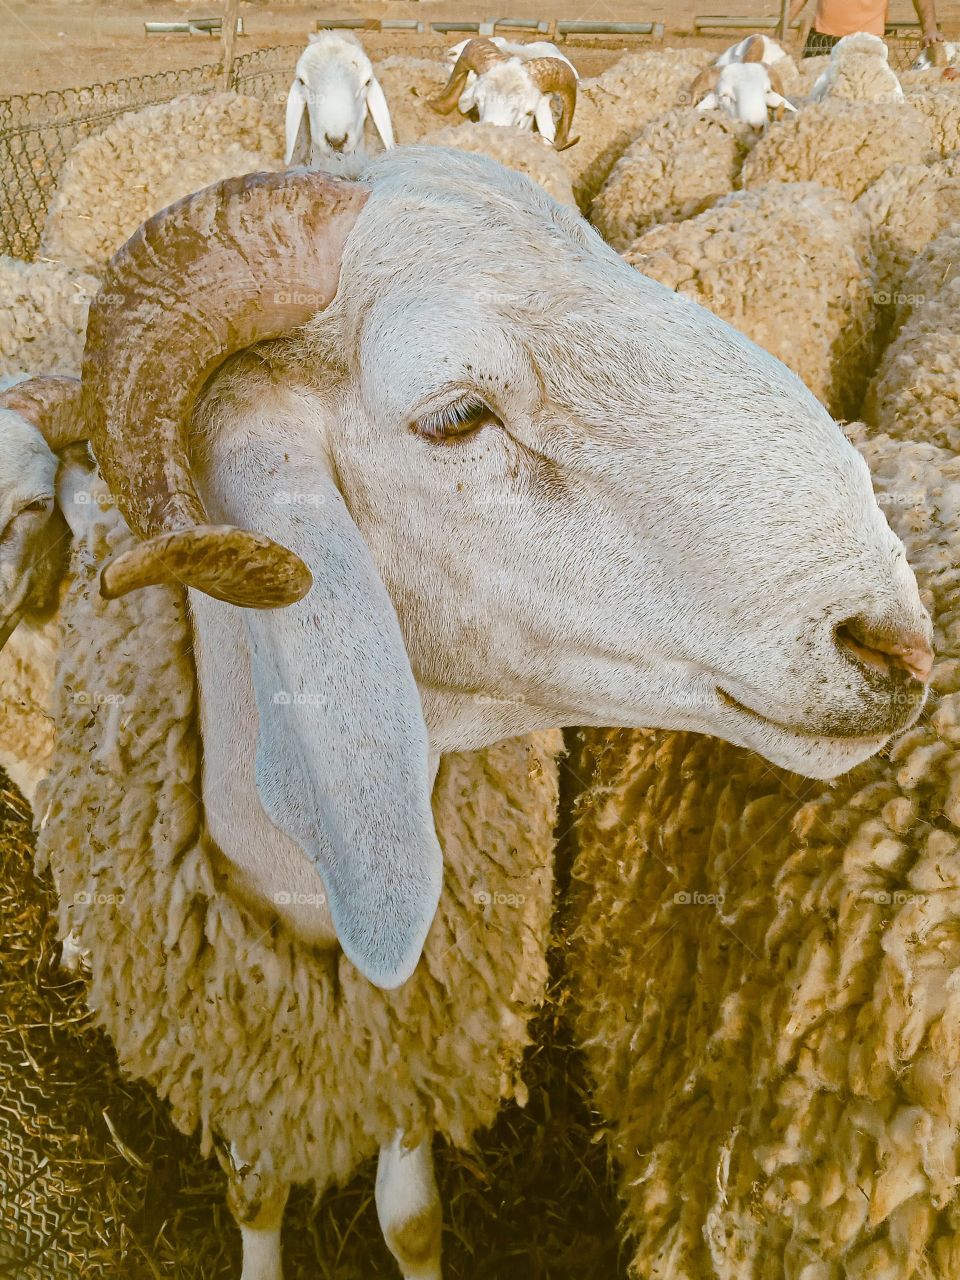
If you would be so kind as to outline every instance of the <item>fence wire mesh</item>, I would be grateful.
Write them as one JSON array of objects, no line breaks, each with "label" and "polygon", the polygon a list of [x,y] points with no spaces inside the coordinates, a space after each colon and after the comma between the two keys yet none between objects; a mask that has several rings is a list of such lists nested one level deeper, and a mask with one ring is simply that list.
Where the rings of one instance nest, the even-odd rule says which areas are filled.
[{"label": "fence wire mesh", "polygon": [[[130,78],[85,87],[0,98],[0,253],[31,260],[38,248],[48,206],[62,166],[71,149],[82,139],[101,131],[120,115],[191,93],[215,93],[221,86],[222,67],[218,64],[206,64],[197,67]],[[285,93],[300,47],[290,45],[254,51],[235,59],[230,86],[242,93],[267,99]]]}]

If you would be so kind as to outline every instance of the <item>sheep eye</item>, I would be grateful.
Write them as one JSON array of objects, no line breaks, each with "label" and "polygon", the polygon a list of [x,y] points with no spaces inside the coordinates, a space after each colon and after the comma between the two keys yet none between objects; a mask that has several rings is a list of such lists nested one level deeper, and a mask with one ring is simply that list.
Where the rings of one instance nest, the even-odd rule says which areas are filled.
[{"label": "sheep eye", "polygon": [[465,437],[488,425],[502,425],[499,418],[483,401],[471,396],[451,404],[439,411],[422,416],[413,423],[413,430],[428,439],[439,441]]}]

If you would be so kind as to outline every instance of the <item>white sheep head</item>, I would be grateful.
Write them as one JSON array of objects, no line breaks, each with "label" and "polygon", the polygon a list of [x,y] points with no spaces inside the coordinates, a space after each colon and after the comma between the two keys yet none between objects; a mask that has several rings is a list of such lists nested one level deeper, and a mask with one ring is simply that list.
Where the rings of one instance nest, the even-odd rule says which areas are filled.
[{"label": "white sheep head", "polygon": [[[205,609],[250,670],[245,687],[203,689],[206,722],[241,697],[254,721],[257,802],[319,872],[343,950],[371,980],[392,987],[412,972],[436,906],[442,871],[430,804],[433,756],[556,725],[617,725],[683,729],[718,735],[799,772],[829,778],[866,758],[918,715],[931,665],[931,628],[909,566],[874,497],[866,465],[796,375],[718,318],[632,269],[581,219],[525,178],[482,156],[411,146],[376,157],[350,182],[303,170],[225,180],[158,214],[113,257],[89,316],[81,408],[100,467],[140,543],[103,567],[100,590],[109,598],[161,581],[190,586],[195,616]],[[278,337],[272,346],[236,356],[200,397],[207,379],[235,351]]]},{"label": "white sheep head", "polygon": [[720,67],[710,67],[701,72],[691,87],[690,96],[698,110],[723,110],[731,117],[745,122],[758,130],[766,127],[770,110],[797,110],[782,92],[782,85],[776,68],[759,62],[733,62]]},{"label": "white sheep head", "polygon": [[[511,52],[511,47],[483,38],[468,41],[463,45],[446,86],[430,100],[430,105],[441,114],[448,114],[457,106],[463,115],[476,109],[480,123],[531,130],[535,122],[539,133],[558,149],[564,149],[576,143],[568,137],[576,105],[577,75],[569,62],[561,57],[522,58]],[[559,122],[555,127],[550,98],[555,94],[561,99],[561,113]]]},{"label": "white sheep head", "polygon": [[64,378],[6,379],[0,391],[0,649],[23,617],[39,621],[57,606],[59,588],[69,549],[69,530],[55,501],[59,461],[55,451],[74,441],[79,433],[79,381]]},{"label": "white sheep head", "polygon": [[373,72],[372,64],[355,36],[332,31],[323,31],[309,36],[310,42],[298,60],[294,80],[287,97],[285,129],[285,164],[310,163],[335,154],[353,154],[361,147],[368,111],[386,149],[393,147],[394,141],[389,110],[382,89]]}]

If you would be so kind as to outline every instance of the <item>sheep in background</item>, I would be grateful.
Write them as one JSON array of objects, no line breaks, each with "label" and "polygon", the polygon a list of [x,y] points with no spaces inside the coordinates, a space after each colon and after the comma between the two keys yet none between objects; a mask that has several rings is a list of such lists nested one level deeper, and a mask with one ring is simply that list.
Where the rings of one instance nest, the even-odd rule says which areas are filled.
[{"label": "sheep in background", "polygon": [[524,174],[536,182],[555,200],[573,209],[577,208],[568,172],[561,156],[552,148],[544,146],[535,134],[516,128],[471,123],[447,127],[426,135],[421,140],[424,145],[447,147],[487,156],[511,169]]},{"label": "sheep in background", "polygon": [[880,755],[825,788],[715,740],[683,734],[587,731],[568,932],[573,936],[566,965],[578,1037],[586,1053],[627,1210],[632,1275],[677,1280],[943,1280],[960,1275],[960,1198],[958,1194],[960,1002],[956,982],[960,933],[960,756],[960,646],[957,520],[960,509],[960,462],[932,445],[867,438],[857,431],[881,504],[905,545],[934,618],[937,654],[931,711]]},{"label": "sheep in background", "polygon": [[[223,183],[168,209],[114,258],[88,326],[83,407],[100,465],[138,538],[112,524],[82,546],[69,658],[60,664],[57,763],[47,782],[44,845],[63,883],[63,905],[94,952],[95,1009],[125,1064],[167,1093],[181,1122],[225,1141],[249,1243],[276,1273],[285,1182],[349,1168],[360,1142],[386,1147],[383,1196],[391,1240],[420,1242],[415,1274],[436,1275],[437,1207],[429,1176],[429,1130],[462,1135],[499,1094],[488,1021],[448,1026],[483,939],[469,941],[466,976],[459,971],[460,928],[477,904],[468,861],[452,887],[458,915],[436,917],[441,857],[429,801],[436,756],[559,723],[620,720],[714,731],[816,776],[831,776],[867,756],[919,713],[928,640],[920,598],[854,452],[799,379],[720,321],[633,272],[578,219],[502,165],[449,151],[412,147],[378,157],[350,185],[302,170]],[[169,620],[168,575],[191,586],[192,645],[170,633],[169,662],[197,656],[199,693],[142,656],[140,634]],[[382,999],[378,1035],[350,1019],[375,982],[392,989],[414,970],[426,937],[427,952],[410,985]],[[507,950],[512,985],[517,947],[542,948],[546,930],[518,920]],[[130,724],[105,700],[73,695],[111,687],[139,698]],[[481,974],[471,989],[502,1028],[504,999]],[[416,982],[432,983],[444,1021],[422,1024]],[[193,408],[207,377],[233,350],[283,335],[282,342],[230,360]],[[91,642],[114,618],[111,662],[101,663]],[[202,827],[198,813],[196,724],[203,735]],[[405,1130],[416,1177],[405,1181],[397,1128]],[[279,895],[291,886],[323,901],[307,910]],[[310,502],[270,501],[284,483]],[[349,1051],[328,1032],[339,1011]],[[89,767],[93,740],[107,753],[102,769]],[[249,262],[260,263],[260,292],[250,293]],[[124,785],[133,769],[145,770],[143,790]],[[549,465],[517,468],[518,450]],[[471,804],[469,783],[455,783],[459,804]],[[883,669],[851,667],[853,652]]]},{"label": "sheep in background", "polygon": [[[499,36],[491,36],[489,41],[508,57],[516,57],[523,61],[542,58],[551,58],[563,61],[570,67],[578,81],[579,73],[573,63],[554,43],[547,41],[533,41],[525,43],[518,43]],[[465,39],[447,49],[448,62],[455,65],[470,39]],[[475,73],[471,72],[467,80],[468,87],[475,81]]]},{"label": "sheep in background", "polygon": [[83,350],[89,302],[100,286],[96,277],[58,262],[40,260],[28,263],[0,255],[0,377],[13,375],[28,369],[38,373],[78,373]]},{"label": "sheep in background", "polygon": [[960,451],[960,239],[955,221],[948,232],[930,243],[916,258],[897,293],[892,338],[868,391],[863,417],[879,430],[898,439],[930,442],[956,453]]},{"label": "sheep in background", "polygon": [[938,158],[938,150],[931,125],[921,113],[907,103],[880,102],[876,103],[826,100],[806,107],[768,129],[746,158],[741,177],[743,187],[751,188],[770,183],[813,182],[836,189],[853,201],[895,164],[912,164]]},{"label": "sheep in background", "polygon": [[392,55],[375,64],[375,71],[389,105],[396,143],[400,145],[415,143],[438,128],[437,114],[430,104],[433,97],[439,94],[449,79],[449,68],[440,61],[402,55]]},{"label": "sheep in background", "polygon": [[712,64],[717,67],[723,67],[732,63],[762,63],[769,66],[782,62],[792,62],[791,57],[778,42],[765,35],[759,34],[752,34],[726,49]]},{"label": "sheep in background", "polygon": [[886,44],[880,37],[867,33],[860,32],[841,38],[830,52],[828,65],[814,84],[810,94],[810,101],[815,102],[828,100],[866,102],[903,102],[904,93],[898,77],[888,63],[889,52]]},{"label": "sheep in background", "polygon": [[814,184],[774,184],[724,196],[706,211],[687,221],[650,228],[623,253],[628,263],[691,300],[705,305],[794,370],[835,415],[848,418],[860,403],[876,337],[874,325],[875,262],[869,223],[837,193]]},{"label": "sheep in background", "polygon": [[589,218],[614,249],[625,250],[644,232],[656,224],[678,222],[697,214],[734,189],[743,163],[754,135],[748,124],[717,112],[703,113],[687,106],[664,114],[648,124],[616,163],[604,187],[593,202]]},{"label": "sheep in background", "polygon": [[960,219],[960,157],[952,157],[934,164],[901,164],[892,166],[855,201],[855,208],[864,215],[870,225],[877,258],[877,301],[884,307],[889,306],[903,287],[903,280],[917,254]]},{"label": "sheep in background", "polygon": [[386,98],[369,59],[357,37],[349,33],[325,30],[308,35],[309,43],[297,61],[294,78],[287,97],[285,120],[285,163],[290,164],[312,163],[334,154],[353,154],[363,145],[365,121],[370,116],[386,150],[394,146],[394,134]]},{"label": "sheep in background", "polygon": [[769,112],[797,111],[794,106],[782,93],[782,84],[776,67],[754,62],[731,62],[721,67],[708,68],[701,72],[690,87],[689,94],[692,103],[699,111],[722,110],[731,118],[743,121],[758,130],[767,127]]},{"label": "sheep in background", "polygon": [[[497,46],[493,41],[483,38],[466,41],[444,89],[432,99],[431,105],[441,114],[448,114],[456,108],[465,115],[476,109],[481,124],[532,130],[534,126],[545,141],[562,150],[577,141],[569,137],[577,100],[577,74],[569,61],[562,57],[521,57]],[[560,120],[554,121],[552,103],[554,94],[561,100]],[[472,84],[468,83],[471,73],[475,78]]]},{"label": "sheep in background", "polygon": [[98,272],[109,258],[149,216],[186,195],[223,178],[261,170],[278,170],[284,166],[279,143],[281,129],[278,108],[253,98],[228,93],[209,96],[187,95],[119,117],[102,131],[83,140],[68,154],[49,207],[41,240],[40,255],[86,271]]},{"label": "sheep in background", "polygon": [[617,161],[648,123],[675,107],[689,104],[689,85],[711,58],[709,51],[685,48],[627,54],[599,76],[581,80],[578,93],[576,130],[579,138],[578,145],[563,154],[580,208],[586,212]]},{"label": "sheep in background", "polygon": [[946,66],[955,66],[960,65],[960,43],[953,42],[936,42],[938,44],[924,49],[911,65],[910,71],[918,71],[932,69],[942,69]]}]

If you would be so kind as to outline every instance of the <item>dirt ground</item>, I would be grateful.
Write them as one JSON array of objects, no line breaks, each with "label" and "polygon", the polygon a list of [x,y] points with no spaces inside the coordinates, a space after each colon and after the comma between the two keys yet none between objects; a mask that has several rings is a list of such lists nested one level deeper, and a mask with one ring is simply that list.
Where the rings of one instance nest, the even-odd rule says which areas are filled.
[{"label": "dirt ground", "polygon": [[[0,0],[0,96],[82,85],[219,60],[219,42],[214,38],[184,35],[144,35],[144,21],[218,15],[222,9],[218,0]],[[237,53],[278,44],[300,43],[323,17],[360,15],[371,18],[414,18],[430,22],[443,19],[501,16],[664,22],[669,43],[694,41],[693,19],[696,14],[733,13],[747,17],[775,17],[779,12],[779,0],[737,0],[731,4],[712,0],[514,0],[504,0],[496,9],[480,0],[330,0],[317,4],[270,4],[249,0],[239,5],[246,33],[237,43]],[[573,58],[584,75],[596,74],[629,47],[622,37],[570,40]],[[416,50],[422,57],[440,53],[449,41],[445,37],[403,33],[363,36],[374,58],[393,52]],[[938,16],[948,34],[960,34],[960,0],[938,0]],[[890,21],[915,19],[911,0],[891,0]],[[720,32],[695,38],[697,44],[721,48],[731,41]]]}]

